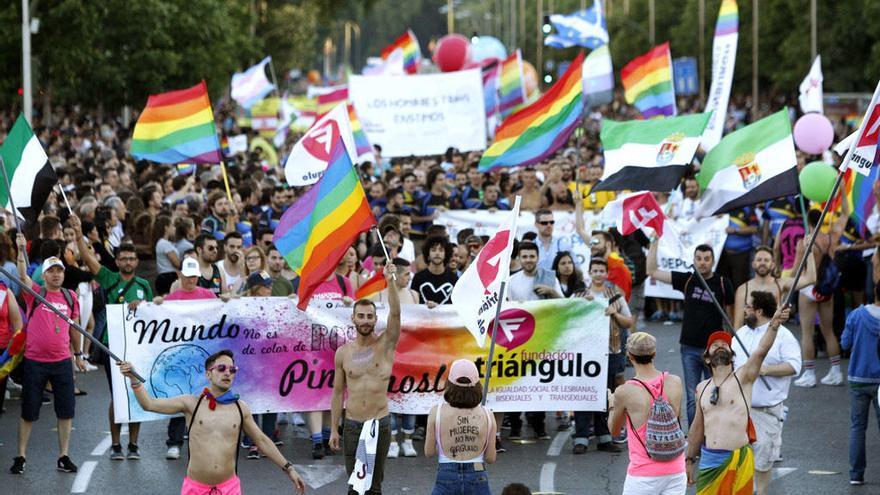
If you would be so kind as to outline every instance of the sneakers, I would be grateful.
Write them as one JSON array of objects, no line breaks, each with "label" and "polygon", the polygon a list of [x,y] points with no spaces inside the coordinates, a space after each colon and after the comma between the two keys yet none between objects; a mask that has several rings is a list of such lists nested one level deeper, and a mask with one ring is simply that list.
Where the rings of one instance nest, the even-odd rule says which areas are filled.
[{"label": "sneakers", "polygon": [[412,440],[420,441],[424,441],[425,439],[425,428],[423,427],[417,427],[414,432],[411,436]]},{"label": "sneakers", "polygon": [[174,445],[167,448],[165,459],[171,460],[175,460],[179,459],[181,454],[181,450],[179,446]]},{"label": "sneakers", "polygon": [[522,438],[521,432],[521,428],[511,428],[508,438],[511,440],[518,440]]},{"label": "sneakers", "polygon": [[667,313],[663,312],[664,311],[656,310],[648,319],[648,320],[654,322],[666,320],[668,317]]},{"label": "sneakers", "polygon": [[814,370],[805,370],[801,376],[801,377],[794,381],[794,385],[798,387],[808,388],[812,388],[816,386],[816,378]]},{"label": "sneakers", "polygon": [[625,428],[622,428],[620,434],[614,437],[613,436],[612,442],[619,445],[626,444],[627,442],[627,432]]},{"label": "sneakers", "polygon": [[62,472],[71,473],[76,473],[78,469],[76,465],[71,461],[69,457],[65,455],[60,457],[57,462],[57,470]]},{"label": "sneakers", "polygon": [[417,453],[414,447],[411,439],[407,439],[402,442],[402,446],[403,452],[404,457],[416,457]]},{"label": "sneakers", "polygon": [[141,457],[139,453],[139,449],[137,445],[130,442],[127,446],[127,454],[126,459],[131,460],[139,460]]},{"label": "sneakers", "polygon": [[18,456],[14,458],[14,462],[10,470],[10,474],[23,474],[25,470],[26,466],[26,462],[25,457]]},{"label": "sneakers", "polygon": [[301,413],[293,413],[292,419],[294,426],[305,426],[306,422]]},{"label": "sneakers", "polygon": [[824,385],[833,386],[838,386],[843,384],[843,377],[840,371],[839,367],[832,367],[826,376],[821,379],[821,383]]},{"label": "sneakers", "polygon": [[850,480],[850,485],[857,486],[865,485],[864,484],[864,480],[857,479],[854,479]]},{"label": "sneakers", "polygon": [[539,440],[548,440],[552,437],[549,436],[544,428],[539,429],[535,430],[535,438]]},{"label": "sneakers", "polygon": [[260,458],[260,453],[258,447],[254,446],[253,446],[248,449],[247,459],[256,460]]},{"label": "sneakers", "polygon": [[392,441],[389,446],[389,449],[387,457],[390,458],[398,458],[399,456],[400,447],[397,441]]},{"label": "sneakers", "polygon": [[505,449],[503,445],[500,436],[496,436],[496,453],[502,453],[507,452],[506,447]]},{"label": "sneakers", "polygon": [[612,442],[608,442],[604,443],[599,443],[597,449],[601,451],[612,453],[620,453],[624,450],[620,446],[615,444]]},{"label": "sneakers", "polygon": [[312,459],[323,459],[325,456],[325,451],[324,447],[322,443],[312,443]]},{"label": "sneakers", "polygon": [[573,450],[573,454],[578,455],[585,454],[587,450],[587,445],[580,443],[574,445]]},{"label": "sneakers", "polygon": [[112,460],[124,460],[125,456],[123,453],[121,445],[111,445],[110,453],[109,458]]},{"label": "sneakers", "polygon": [[325,457],[326,456],[331,456],[335,453],[333,449],[331,448],[329,444],[329,440],[324,440],[322,443],[323,448]]},{"label": "sneakers", "polygon": [[676,322],[681,322],[683,318],[681,313],[679,312],[672,312],[668,314],[669,321]]}]

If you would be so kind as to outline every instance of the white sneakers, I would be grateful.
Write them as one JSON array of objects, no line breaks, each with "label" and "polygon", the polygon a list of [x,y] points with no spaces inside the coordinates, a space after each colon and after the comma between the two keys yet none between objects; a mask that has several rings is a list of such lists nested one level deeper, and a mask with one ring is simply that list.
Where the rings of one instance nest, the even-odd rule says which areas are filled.
[{"label": "white sneakers", "polygon": [[166,459],[172,460],[176,460],[180,458],[180,450],[181,450],[179,446],[170,446],[167,451],[166,454]]},{"label": "white sneakers", "polygon": [[815,372],[812,368],[808,370],[804,370],[800,378],[794,381],[794,385],[798,387],[809,388],[815,387],[817,382]]},{"label": "white sneakers", "polygon": [[826,376],[821,379],[821,383],[824,385],[833,386],[839,386],[843,384],[843,377],[841,372],[838,366],[833,366]]},{"label": "white sneakers", "polygon": [[402,443],[403,453],[404,457],[416,457],[417,453],[414,447],[411,439],[405,439]]},{"label": "white sneakers", "polygon": [[398,442],[394,441],[393,440],[390,444],[388,453],[387,457],[390,458],[397,458],[399,455],[400,446],[399,446]]}]

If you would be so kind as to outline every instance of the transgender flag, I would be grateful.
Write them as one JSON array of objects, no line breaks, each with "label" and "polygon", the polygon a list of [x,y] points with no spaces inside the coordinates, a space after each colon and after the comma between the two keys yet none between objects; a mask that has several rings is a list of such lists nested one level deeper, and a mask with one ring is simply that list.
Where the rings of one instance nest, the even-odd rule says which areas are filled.
[{"label": "transgender flag", "polygon": [[500,62],[496,60],[491,62],[482,68],[482,75],[485,111],[487,118],[495,115],[499,109],[499,99],[498,92],[499,86]]},{"label": "transgender flag", "polygon": [[231,83],[231,97],[242,107],[249,110],[255,103],[261,100],[272,91],[275,87],[266,77],[265,66],[271,63],[271,56],[267,56],[262,61],[243,72],[234,74]]}]

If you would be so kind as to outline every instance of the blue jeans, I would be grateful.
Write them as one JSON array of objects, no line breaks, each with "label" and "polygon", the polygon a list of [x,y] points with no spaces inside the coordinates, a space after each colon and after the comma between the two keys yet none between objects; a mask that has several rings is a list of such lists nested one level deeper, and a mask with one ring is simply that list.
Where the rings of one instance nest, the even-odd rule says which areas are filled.
[{"label": "blue jeans", "polygon": [[[409,414],[405,414],[391,413],[391,434],[395,436],[400,428],[405,435],[410,435],[414,432],[416,419],[415,415]],[[397,440],[393,438],[392,440]]]},{"label": "blue jeans", "polygon": [[479,471],[475,470],[473,463],[440,463],[438,466],[438,471],[432,495],[490,495],[490,491],[487,472],[484,469]]},{"label": "blue jeans", "polygon": [[859,387],[850,387],[851,409],[851,422],[849,442],[849,453],[850,475],[851,480],[864,480],[864,476],[866,464],[866,443],[865,439],[869,418],[870,407],[872,403],[879,423],[880,423],[880,404],[878,404],[878,384]]},{"label": "blue jeans", "polygon": [[711,375],[703,360],[704,349],[698,347],[681,344],[680,348],[687,403],[687,413],[689,426],[693,423],[696,407],[696,402],[695,393],[697,385],[703,380],[709,378]]}]

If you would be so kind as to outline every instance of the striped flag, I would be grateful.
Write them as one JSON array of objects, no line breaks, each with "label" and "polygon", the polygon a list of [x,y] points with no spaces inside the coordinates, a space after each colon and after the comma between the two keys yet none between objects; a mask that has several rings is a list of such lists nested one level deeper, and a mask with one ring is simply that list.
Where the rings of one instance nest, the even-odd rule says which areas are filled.
[{"label": "striped flag", "polygon": [[486,116],[491,117],[495,115],[499,109],[499,77],[501,69],[501,64],[496,60],[491,62],[482,68],[483,91]]},{"label": "striped flag", "polygon": [[375,158],[373,149],[363,129],[353,105],[349,103],[347,105],[349,121],[356,150],[357,163],[362,163],[368,161],[375,162]]},{"label": "striped flag", "polygon": [[516,107],[526,102],[526,94],[523,71],[521,53],[518,49],[501,63],[499,79],[499,110],[502,116],[505,117],[514,111]]},{"label": "striped flag", "polygon": [[[12,193],[12,201],[15,205],[19,217],[23,218],[29,226],[36,222],[52,189],[59,182],[55,172],[49,161],[45,151],[22,113],[20,114],[7,136],[0,149]],[[8,211],[12,211],[9,193],[3,183],[0,187],[0,202]]]},{"label": "striped flag", "polygon": [[597,48],[587,55],[584,61],[583,78],[583,87],[585,98],[585,106],[592,107],[613,102],[614,77],[610,52],[607,43]]},{"label": "striped flag", "polygon": [[333,90],[320,94],[317,98],[317,119],[319,119],[328,113],[339,104],[347,102],[348,98],[348,90],[347,85],[338,85]]},{"label": "striped flag", "polygon": [[266,74],[265,67],[271,63],[271,56],[267,56],[262,61],[243,72],[234,74],[231,83],[231,97],[242,107],[248,109],[271,92],[276,87],[267,79]]},{"label": "striped flag", "polygon": [[370,297],[378,293],[387,288],[387,282],[384,276],[383,268],[379,267],[374,275],[366,281],[359,287],[355,293],[355,299],[358,300]]},{"label": "striped flag", "polygon": [[399,51],[402,57],[404,70],[409,74],[414,74],[418,72],[418,67],[421,60],[421,50],[417,39],[412,31],[409,29],[400,36],[391,44],[384,48],[381,52],[381,59],[386,60],[391,59],[394,52]]},{"label": "striped flag", "polygon": [[652,118],[664,116],[673,116],[677,115],[672,72],[671,53],[667,42],[630,61],[621,71],[621,78],[624,88],[626,102],[636,107],[641,113],[644,118]]}]

